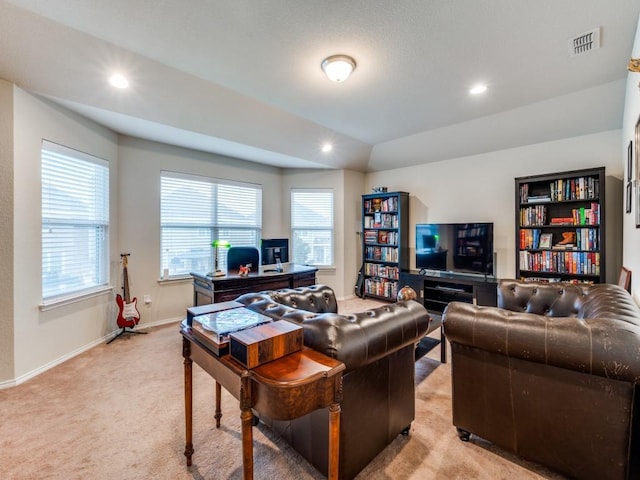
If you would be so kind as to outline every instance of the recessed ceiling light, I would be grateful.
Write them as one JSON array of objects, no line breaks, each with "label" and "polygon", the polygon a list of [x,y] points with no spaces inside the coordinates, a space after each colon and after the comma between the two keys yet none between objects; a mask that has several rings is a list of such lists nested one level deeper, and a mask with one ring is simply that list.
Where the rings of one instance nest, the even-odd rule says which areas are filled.
[{"label": "recessed ceiling light", "polygon": [[479,84],[472,87],[469,91],[469,93],[473,95],[477,95],[486,92],[487,88],[487,86],[483,84]]},{"label": "recessed ceiling light", "polygon": [[325,143],[322,147],[321,149],[323,153],[327,153],[331,151],[332,151],[333,146],[329,143]]},{"label": "recessed ceiling light", "polygon": [[129,83],[125,76],[119,73],[117,73],[112,75],[109,79],[109,83],[115,88],[124,89],[128,87]]}]

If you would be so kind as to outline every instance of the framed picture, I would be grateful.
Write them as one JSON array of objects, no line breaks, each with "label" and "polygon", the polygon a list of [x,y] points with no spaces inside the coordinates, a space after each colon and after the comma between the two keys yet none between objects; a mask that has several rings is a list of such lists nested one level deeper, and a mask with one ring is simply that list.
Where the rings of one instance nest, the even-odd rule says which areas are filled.
[{"label": "framed picture", "polygon": [[550,233],[544,233],[546,234],[541,234],[540,239],[539,248],[542,249],[550,249],[552,244],[552,234]]},{"label": "framed picture", "polygon": [[632,209],[632,198],[633,182],[629,181],[627,184],[626,189],[626,201],[625,205],[626,205],[625,211],[627,214],[631,213]]},{"label": "framed picture", "polygon": [[625,290],[630,291],[631,277],[631,271],[623,266],[621,269],[619,274],[618,285],[625,289]]},{"label": "framed picture", "polygon": [[638,186],[640,183],[636,180],[633,181],[633,186],[632,190],[635,190],[635,197],[636,209],[635,213],[636,223],[636,228],[640,228],[640,196],[638,191]]},{"label": "framed picture", "polygon": [[628,152],[627,173],[627,181],[629,181],[630,182],[633,178],[632,172],[633,168],[633,149],[632,147],[633,141],[630,141],[628,147]]},{"label": "framed picture", "polygon": [[[635,127],[635,173],[636,179],[640,174],[640,117],[639,117]],[[632,176],[632,180],[634,179]]]},{"label": "framed picture", "polygon": [[633,181],[633,186],[632,190],[636,190],[636,228],[640,228],[640,195],[638,195],[638,185],[640,185],[640,183],[636,180]]}]

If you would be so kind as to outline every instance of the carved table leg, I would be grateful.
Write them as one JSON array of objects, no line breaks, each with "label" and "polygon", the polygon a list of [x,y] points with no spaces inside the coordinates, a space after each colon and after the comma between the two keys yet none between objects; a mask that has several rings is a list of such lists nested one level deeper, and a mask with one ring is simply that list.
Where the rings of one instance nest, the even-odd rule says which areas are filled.
[{"label": "carved table leg", "polygon": [[190,344],[188,340],[184,339],[183,340],[184,372],[185,404],[185,419],[186,439],[184,455],[186,456],[187,462],[187,466],[191,466],[192,462],[192,456],[194,452],[192,440],[192,361],[190,357]]},{"label": "carved table leg", "polygon": [[215,413],[214,417],[216,421],[216,428],[220,428],[220,420],[222,416],[221,409],[221,386],[216,380],[215,385],[215,402],[216,400],[215,409]]},{"label": "carved table leg", "polygon": [[243,470],[243,480],[253,480],[253,442],[252,431],[253,415],[251,407],[251,391],[250,380],[245,372],[241,378],[240,404],[241,412],[240,416],[241,420],[242,446]]},{"label": "carved table leg", "polygon": [[243,476],[244,480],[253,480],[253,449],[252,426],[252,421],[253,417],[251,409],[241,411],[242,448],[243,466]]},{"label": "carved table leg", "polygon": [[336,402],[332,402],[329,407],[329,455],[328,480],[337,480],[339,472],[339,450],[340,428],[340,422],[341,408],[340,404]]}]

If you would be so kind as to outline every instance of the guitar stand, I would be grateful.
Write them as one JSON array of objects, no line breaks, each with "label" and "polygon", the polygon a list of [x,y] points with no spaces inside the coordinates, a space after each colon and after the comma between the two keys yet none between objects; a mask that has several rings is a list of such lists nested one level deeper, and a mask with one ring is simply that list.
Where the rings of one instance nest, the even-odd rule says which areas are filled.
[{"label": "guitar stand", "polygon": [[127,327],[123,327],[121,331],[115,336],[106,343],[106,344],[110,344],[112,342],[116,339],[124,334],[148,334],[148,332],[144,332],[131,330],[127,330],[126,331]]}]

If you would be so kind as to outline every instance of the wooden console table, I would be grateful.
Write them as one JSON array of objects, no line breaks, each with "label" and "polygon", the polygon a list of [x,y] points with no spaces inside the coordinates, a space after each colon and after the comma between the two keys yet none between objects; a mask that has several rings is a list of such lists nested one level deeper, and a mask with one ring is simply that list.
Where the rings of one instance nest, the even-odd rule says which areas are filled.
[{"label": "wooden console table", "polygon": [[243,476],[245,480],[253,480],[253,438],[252,434],[253,410],[275,420],[290,420],[304,415],[314,410],[329,407],[329,480],[337,480],[339,461],[340,402],[342,398],[342,373],[345,368],[343,363],[308,348],[249,370],[228,355],[218,357],[202,343],[195,338],[185,320],[182,325],[185,390],[185,423],[186,431],[185,456],[190,467],[194,450],[192,440],[192,363],[194,362],[215,379],[216,393],[215,415],[216,427],[220,427],[221,411],[221,388],[223,387],[239,401],[240,409],[242,444]]},{"label": "wooden console table", "polygon": [[245,293],[313,285],[316,283],[316,267],[292,264],[287,264],[282,272],[277,272],[260,266],[259,270],[244,277],[240,276],[235,272],[231,272],[227,275],[219,277],[208,276],[204,273],[192,272],[194,292],[194,306],[230,301]]}]

